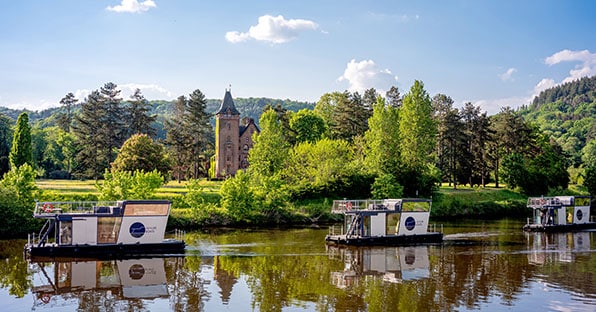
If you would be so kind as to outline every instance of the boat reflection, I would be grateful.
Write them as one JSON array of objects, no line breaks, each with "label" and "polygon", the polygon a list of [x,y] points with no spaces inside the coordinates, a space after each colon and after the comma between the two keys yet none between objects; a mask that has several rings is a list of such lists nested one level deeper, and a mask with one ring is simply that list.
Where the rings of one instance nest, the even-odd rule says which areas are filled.
[{"label": "boat reflection", "polygon": [[358,284],[360,279],[370,276],[380,278],[384,281],[394,283],[401,283],[407,281],[429,278],[430,274],[429,253],[429,246],[389,247],[346,247],[328,246],[327,250],[329,255],[334,258],[341,259],[344,263],[344,267],[343,271],[331,273],[331,282],[339,288],[346,288]]},{"label": "boat reflection", "polygon": [[94,297],[110,298],[114,300],[145,299],[165,298],[169,296],[166,281],[166,277],[163,258],[145,259],[107,260],[87,261],[39,262],[30,264],[30,270],[34,271],[34,276],[32,292],[34,296],[34,306],[41,306],[46,305],[59,306],[73,299],[81,299],[90,294]]},{"label": "boat reflection", "polygon": [[543,232],[531,233],[526,233],[528,245],[530,252],[528,256],[528,261],[532,264],[544,264],[558,262],[573,262],[578,252],[586,251],[590,251],[591,245],[591,241],[590,236],[591,232],[584,231],[582,232],[558,233],[547,233]]}]

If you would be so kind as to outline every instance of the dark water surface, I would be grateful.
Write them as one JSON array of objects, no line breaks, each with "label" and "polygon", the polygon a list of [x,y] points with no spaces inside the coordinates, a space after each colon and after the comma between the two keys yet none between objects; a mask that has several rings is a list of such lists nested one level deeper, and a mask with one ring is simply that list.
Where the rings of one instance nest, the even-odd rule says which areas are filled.
[{"label": "dark water surface", "polygon": [[187,248],[186,256],[148,259],[30,263],[23,260],[22,248],[25,240],[0,240],[0,311],[295,311],[464,311],[468,310],[561,311],[596,311],[596,232],[552,234],[528,234],[521,231],[522,223],[514,220],[461,222],[444,225],[446,244],[435,246],[373,248],[339,248],[325,246],[326,228],[278,230],[240,230],[186,234]]}]

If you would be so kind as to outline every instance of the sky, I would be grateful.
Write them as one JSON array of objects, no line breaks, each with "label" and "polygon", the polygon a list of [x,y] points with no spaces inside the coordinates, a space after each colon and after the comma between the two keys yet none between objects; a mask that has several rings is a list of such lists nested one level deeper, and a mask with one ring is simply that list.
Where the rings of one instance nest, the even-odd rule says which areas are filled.
[{"label": "sky", "polygon": [[0,106],[16,109],[26,108],[35,111],[58,106],[61,99],[70,91],[83,101],[90,92],[111,81],[119,86],[122,98],[128,99],[137,87],[148,100],[171,100],[199,89],[210,99],[223,99],[226,89],[231,88],[233,97],[263,97],[315,102],[325,93],[348,90],[361,92],[371,87],[383,94],[392,86],[397,86],[403,96],[417,80],[421,81],[431,97],[439,93],[451,96],[457,108],[470,101],[492,116],[506,106],[515,108],[529,103],[541,90],[586,76],[596,75],[596,1],[503,0],[387,1],[345,0],[257,1],[139,0],[57,0],[47,1],[25,0],[0,0]]}]

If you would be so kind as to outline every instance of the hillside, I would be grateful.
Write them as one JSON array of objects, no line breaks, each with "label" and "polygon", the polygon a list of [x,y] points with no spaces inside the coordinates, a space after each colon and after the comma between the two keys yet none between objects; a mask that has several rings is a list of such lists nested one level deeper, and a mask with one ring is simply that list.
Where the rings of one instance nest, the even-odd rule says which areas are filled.
[{"label": "hillside", "polygon": [[582,149],[592,140],[596,137],[596,75],[557,86],[543,91],[535,98],[530,106],[522,108],[520,112],[525,119],[536,124],[544,132],[556,140],[570,157],[573,166],[581,163]]}]

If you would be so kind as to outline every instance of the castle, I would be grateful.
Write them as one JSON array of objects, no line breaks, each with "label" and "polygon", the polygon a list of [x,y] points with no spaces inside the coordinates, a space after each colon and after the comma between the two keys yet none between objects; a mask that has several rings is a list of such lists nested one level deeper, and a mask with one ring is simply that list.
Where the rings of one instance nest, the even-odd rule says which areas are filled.
[{"label": "castle", "polygon": [[249,166],[248,159],[248,153],[253,145],[252,134],[260,132],[253,119],[247,119],[244,125],[240,125],[240,114],[236,108],[232,98],[231,91],[227,89],[221,105],[215,114],[216,123],[215,128],[215,155],[212,157],[210,175],[213,178],[223,178],[234,175],[240,169],[245,169]]}]

